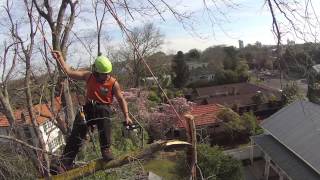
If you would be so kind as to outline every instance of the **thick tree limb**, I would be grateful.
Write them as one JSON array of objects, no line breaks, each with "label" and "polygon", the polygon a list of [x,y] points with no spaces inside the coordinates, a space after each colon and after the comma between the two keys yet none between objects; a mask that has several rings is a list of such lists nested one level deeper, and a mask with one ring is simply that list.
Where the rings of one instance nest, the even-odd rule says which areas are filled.
[{"label": "thick tree limb", "polygon": [[[60,46],[62,51],[66,51],[67,46],[66,44],[69,38],[69,35],[74,23],[76,12],[75,13],[76,8],[75,10],[77,3],[78,5],[78,1],[75,1],[73,4],[70,0],[69,4],[70,6],[70,13],[71,13],[69,17],[69,20],[66,25],[64,29],[62,38]],[[58,21],[56,22],[60,22],[59,25],[63,26],[62,22],[64,21]],[[59,32],[62,30],[57,31]]]},{"label": "thick tree limb", "polygon": [[73,169],[61,174],[50,177],[54,180],[62,180],[77,179],[77,178],[89,175],[97,171],[107,169],[115,168],[129,163],[132,161],[139,159],[143,159],[157,152],[166,148],[178,148],[189,147],[191,144],[187,142],[174,140],[170,140],[172,141],[158,141],[143,149],[139,151],[134,152],[131,154],[125,155],[119,158],[106,163],[102,160],[95,160],[84,166]]}]

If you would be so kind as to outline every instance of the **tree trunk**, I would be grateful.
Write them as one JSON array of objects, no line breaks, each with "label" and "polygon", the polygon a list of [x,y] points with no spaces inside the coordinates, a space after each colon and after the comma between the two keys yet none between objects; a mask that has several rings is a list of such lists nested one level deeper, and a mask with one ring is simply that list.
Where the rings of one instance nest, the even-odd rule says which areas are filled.
[{"label": "tree trunk", "polygon": [[188,142],[192,145],[187,151],[187,156],[189,164],[191,177],[192,180],[196,180],[197,178],[196,172],[197,156],[197,152],[196,146],[197,142],[196,135],[196,129],[194,121],[194,117],[191,115],[185,115],[186,120],[188,125]]},{"label": "tree trunk", "polygon": [[63,97],[62,102],[64,107],[66,107],[65,114],[66,112],[66,121],[68,132],[70,132],[71,127],[75,117],[74,114],[74,108],[72,99],[71,94],[69,87],[69,84],[68,79],[65,79],[63,82]]},{"label": "tree trunk", "polygon": [[[10,128],[10,132],[12,131],[14,136],[17,136],[16,131],[14,127],[15,123],[15,118],[14,113],[12,109],[8,95],[7,90],[6,88],[2,89],[0,87],[0,101],[2,105],[4,110],[4,114],[8,120]],[[3,93],[4,92],[6,93]]]},{"label": "tree trunk", "polygon": [[[30,87],[31,67],[30,60],[31,62],[31,58],[32,57],[28,56],[26,58],[26,67],[25,86],[26,87],[25,91],[27,103],[27,107],[30,119],[37,138],[38,140],[39,146],[42,150],[46,150],[46,145],[43,138],[42,134],[39,128],[39,125],[33,112],[33,105],[31,91]],[[50,162],[49,157],[47,154],[36,151],[36,153],[38,157],[40,162],[39,161],[38,167],[41,173],[45,176],[49,176]],[[43,166],[41,160],[42,161],[46,164]],[[41,109],[38,110],[41,111]]]}]

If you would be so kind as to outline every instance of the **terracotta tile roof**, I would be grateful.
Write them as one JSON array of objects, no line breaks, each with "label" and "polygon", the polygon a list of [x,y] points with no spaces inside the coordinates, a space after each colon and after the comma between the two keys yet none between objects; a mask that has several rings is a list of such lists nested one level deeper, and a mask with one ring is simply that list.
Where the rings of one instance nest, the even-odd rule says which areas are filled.
[{"label": "terracotta tile roof", "polygon": [[[206,105],[197,105],[192,108],[191,113],[194,116],[195,120],[195,125],[198,126],[208,125],[212,124],[219,123],[219,121],[217,117],[217,115],[224,107],[220,105],[216,104],[210,104]],[[176,127],[179,128],[183,128],[183,127],[180,121],[178,121]],[[186,120],[184,119],[183,119],[184,121]]]},{"label": "terracotta tile roof", "polygon": [[[34,106],[33,108],[35,112],[36,120],[39,125],[43,124],[49,118],[53,116],[53,115],[50,110],[50,105],[49,103],[47,104],[39,104]],[[25,109],[21,110],[16,110],[14,113],[14,115],[16,119],[16,124],[21,124],[26,123],[27,124],[31,124],[31,119],[29,118],[28,111]],[[9,127],[9,123],[7,117],[2,114],[0,114],[0,127]],[[60,98],[56,98],[55,104],[55,108],[59,111],[61,110],[61,100]],[[23,121],[22,118],[22,113],[23,113],[26,119],[25,120],[26,122]]]},{"label": "terracotta tile roof", "polygon": [[0,127],[8,127],[9,125],[9,123],[5,117],[6,116],[0,116]]}]

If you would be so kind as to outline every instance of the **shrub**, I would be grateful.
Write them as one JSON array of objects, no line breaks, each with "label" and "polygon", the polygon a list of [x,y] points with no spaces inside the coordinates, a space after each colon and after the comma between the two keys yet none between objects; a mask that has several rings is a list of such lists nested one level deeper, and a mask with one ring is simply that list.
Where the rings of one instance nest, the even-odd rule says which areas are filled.
[{"label": "shrub", "polygon": [[31,162],[30,158],[34,157],[30,154],[26,154],[27,151],[19,150],[16,145],[15,147],[10,145],[11,144],[3,144],[0,148],[0,179],[36,179],[37,174],[36,169]]},{"label": "shrub", "polygon": [[[235,159],[230,156],[224,154],[222,150],[218,147],[211,147],[205,144],[199,144],[197,147],[198,164],[204,178],[208,179],[219,180],[244,180],[241,162]],[[176,168],[178,173],[181,178],[187,178],[185,177],[189,170],[188,170],[185,153],[178,156],[177,164]],[[201,175],[198,171],[196,175]]]},{"label": "shrub", "polygon": [[158,103],[162,102],[161,101],[160,97],[158,96],[156,92],[152,91],[150,91],[150,93],[148,97],[148,100]]},{"label": "shrub", "polygon": [[246,133],[250,133],[248,134],[253,135],[261,134],[263,132],[262,128],[259,127],[257,123],[257,119],[255,115],[251,112],[249,113],[245,113],[241,116],[241,120],[245,127],[246,131]]},{"label": "shrub", "polygon": [[267,98],[263,93],[259,92],[257,93],[253,96],[252,97],[252,101],[256,104],[258,105],[263,104],[269,101],[268,100]]}]

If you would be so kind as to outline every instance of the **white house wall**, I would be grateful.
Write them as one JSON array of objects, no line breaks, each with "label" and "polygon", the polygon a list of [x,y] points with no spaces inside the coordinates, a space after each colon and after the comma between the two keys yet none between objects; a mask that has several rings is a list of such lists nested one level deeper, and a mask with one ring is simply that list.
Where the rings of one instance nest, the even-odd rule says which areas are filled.
[{"label": "white house wall", "polygon": [[50,143],[55,139],[59,137],[59,132],[60,132],[59,128],[54,125],[50,128],[51,129],[47,131],[50,133],[47,133],[44,129],[44,124],[42,124],[39,128],[42,134],[43,139],[46,145],[46,150],[48,151],[55,152],[64,142],[62,137],[62,139],[63,143],[59,144],[58,146],[54,147],[55,148],[51,150],[49,147],[49,143]]}]

